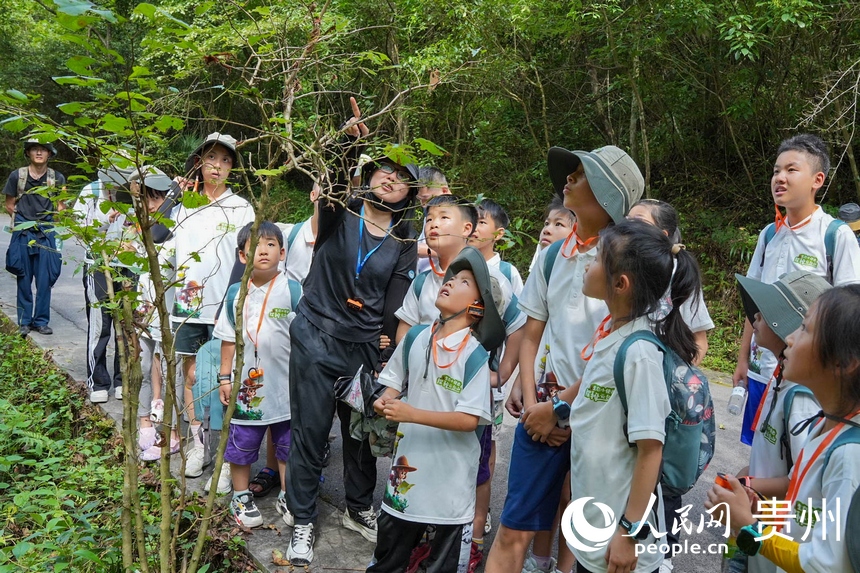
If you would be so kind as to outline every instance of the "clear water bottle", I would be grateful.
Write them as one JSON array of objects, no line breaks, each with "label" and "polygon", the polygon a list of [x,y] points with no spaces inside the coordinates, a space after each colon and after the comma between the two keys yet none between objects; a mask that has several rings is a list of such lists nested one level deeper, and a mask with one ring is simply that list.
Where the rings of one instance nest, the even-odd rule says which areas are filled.
[{"label": "clear water bottle", "polygon": [[743,385],[737,385],[733,390],[728,405],[728,412],[732,415],[737,416],[742,413],[747,391]]}]

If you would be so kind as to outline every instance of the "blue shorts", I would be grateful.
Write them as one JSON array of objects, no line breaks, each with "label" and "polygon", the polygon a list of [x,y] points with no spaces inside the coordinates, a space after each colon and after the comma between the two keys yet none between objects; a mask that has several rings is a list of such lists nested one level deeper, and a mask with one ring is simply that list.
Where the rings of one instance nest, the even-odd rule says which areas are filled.
[{"label": "blue shorts", "polygon": [[557,448],[537,441],[533,441],[520,422],[516,427],[509,467],[508,488],[503,511],[500,518],[503,525],[510,529],[525,531],[550,531],[559,506],[562,489],[570,467],[570,445],[569,440]]},{"label": "blue shorts", "polygon": [[238,465],[251,465],[258,460],[260,447],[267,431],[271,428],[271,438],[275,446],[276,456],[278,460],[286,462],[288,460],[290,444],[290,420],[266,425],[242,425],[230,423],[228,441],[225,451],[224,458],[227,462]]}]

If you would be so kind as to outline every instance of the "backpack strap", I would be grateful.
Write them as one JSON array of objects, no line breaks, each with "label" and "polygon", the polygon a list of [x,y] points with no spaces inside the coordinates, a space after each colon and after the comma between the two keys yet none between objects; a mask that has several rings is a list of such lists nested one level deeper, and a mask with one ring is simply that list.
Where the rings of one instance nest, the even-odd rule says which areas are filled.
[{"label": "backpack strap", "polygon": [[465,366],[465,374],[463,384],[464,389],[470,381],[474,378],[484,365],[488,363],[489,357],[489,353],[479,344],[472,352],[467,359]]},{"label": "backpack strap", "polygon": [[669,354],[665,345],[654,333],[648,330],[640,330],[631,334],[622,342],[615,359],[613,369],[613,375],[615,382],[618,395],[621,401],[626,417],[628,413],[628,406],[624,381],[624,368],[626,360],[626,354],[629,347],[634,343],[640,340],[645,340],[656,345],[663,354],[664,358],[663,370],[665,375],[666,369],[666,360]]},{"label": "backpack strap", "polygon": [[557,256],[561,248],[563,241],[560,240],[554,243],[553,243],[546,249],[547,253],[544,262],[544,267],[543,272],[545,281],[548,285]]},{"label": "backpack strap", "polygon": [[56,181],[56,176],[55,172],[52,168],[48,168],[47,171],[46,187],[55,187]]},{"label": "backpack strap", "polygon": [[428,275],[432,271],[428,270],[421,273],[416,276],[412,283],[412,289],[415,296],[417,300],[420,300],[420,296],[425,282]]},{"label": "backpack strap", "polygon": [[841,433],[831,444],[825,453],[823,470],[825,472],[831,456],[836,449],[847,444],[860,444],[860,427],[849,426],[848,429]]},{"label": "backpack strap", "polygon": [[29,168],[27,167],[22,167],[18,169],[17,193],[19,197],[24,194],[27,180]]},{"label": "backpack strap", "polygon": [[403,349],[403,354],[404,368],[406,380],[408,383],[409,365],[409,356],[411,348],[415,340],[420,333],[427,329],[429,325],[425,324],[420,324],[414,326],[409,329],[401,342]]},{"label": "backpack strap", "polygon": [[838,229],[845,224],[844,220],[834,219],[828,226],[826,231],[824,240],[827,266],[827,280],[833,285],[833,255],[835,251]]},{"label": "backpack strap", "polygon": [[299,234],[305,222],[301,222],[303,223],[294,224],[289,234],[287,239],[287,243],[288,251],[292,249],[292,245]]},{"label": "backpack strap", "polygon": [[775,223],[771,223],[765,228],[764,235],[764,241],[762,253],[760,261],[760,267],[763,267],[765,261],[766,249],[768,244],[774,237],[776,233],[776,228]]},{"label": "backpack strap", "polygon": [[793,456],[791,450],[789,421],[791,410],[793,405],[793,401],[798,394],[814,397],[813,393],[807,388],[799,384],[796,384],[785,390],[783,406],[783,431],[780,437],[781,451],[787,458],[789,470],[793,465]]},{"label": "backpack strap", "polygon": [[228,320],[232,327],[235,328],[235,301],[241,285],[239,281],[229,286],[225,298],[225,308]]},{"label": "backpack strap", "polygon": [[501,272],[508,280],[508,281],[512,283],[512,275],[513,277],[512,267],[511,263],[504,261],[500,261],[499,268]]},{"label": "backpack strap", "polygon": [[296,309],[302,297],[303,293],[301,284],[294,280],[288,278],[288,285],[290,296],[291,311],[295,312]]}]

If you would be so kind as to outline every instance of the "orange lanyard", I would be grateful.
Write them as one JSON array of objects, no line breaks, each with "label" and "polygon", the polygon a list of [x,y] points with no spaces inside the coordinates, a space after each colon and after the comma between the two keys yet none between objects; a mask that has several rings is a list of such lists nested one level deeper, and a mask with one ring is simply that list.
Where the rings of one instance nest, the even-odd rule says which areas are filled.
[{"label": "orange lanyard", "polygon": [[[572,231],[565,240],[560,250],[563,257],[568,259],[574,256],[577,252],[585,249],[597,243],[599,235],[590,238],[584,241],[577,235],[577,223],[574,223]],[[573,238],[575,241],[575,247],[567,253],[565,252],[568,248],[569,244]]]},{"label": "orange lanyard", "polygon": [[581,358],[586,361],[589,361],[592,357],[594,352],[594,348],[597,342],[598,342],[610,334],[611,330],[606,328],[607,325],[611,318],[611,315],[607,315],[600,323],[592,338],[592,339],[588,345],[581,350]]},{"label": "orange lanyard", "polygon": [[428,256],[429,263],[433,273],[440,277],[444,277],[445,276],[445,272],[437,270],[437,269],[433,261],[433,256]]},{"label": "orange lanyard", "polygon": [[[799,492],[800,487],[808,472],[815,461],[821,454],[839,434],[845,423],[840,421],[835,427],[830,430],[826,436],[815,450],[806,466],[801,471],[800,468],[805,452],[805,448],[801,450],[797,460],[794,465],[787,494],[787,498],[789,502],[789,507],[793,507],[795,501]],[[853,419],[860,411],[859,409],[852,414],[846,419]],[[825,417],[822,422],[826,419]]]},{"label": "orange lanyard", "polygon": [[781,227],[786,226],[792,231],[795,231],[809,224],[814,213],[809,215],[806,219],[795,225],[790,225],[786,217],[780,212],[779,207],[775,205],[775,231],[779,231]]},{"label": "orange lanyard", "polygon": [[437,333],[433,334],[431,341],[434,362],[438,368],[443,369],[448,368],[454,364],[458,359],[460,355],[467,345],[470,337],[470,332],[467,332],[462,341],[456,349],[447,347],[443,342],[442,346],[445,351],[452,352],[456,350],[456,354],[451,362],[445,365],[439,364],[438,356],[437,343],[436,337]]},{"label": "orange lanyard", "polygon": [[[773,376],[767,385],[764,393],[761,399],[755,416],[751,428],[753,432],[757,431],[759,421],[768,393],[770,390],[772,382],[780,376],[782,365],[778,364]],[[772,399],[777,400],[776,396]]]},{"label": "orange lanyard", "polygon": [[[246,323],[246,333],[249,339],[252,343],[254,347],[254,352],[255,360],[257,360],[258,343],[259,337],[259,332],[261,328],[269,296],[278,277],[277,274],[270,282],[261,308],[255,335],[253,337],[248,329]],[[244,308],[244,316],[248,316],[248,298],[246,294],[246,298]]]}]

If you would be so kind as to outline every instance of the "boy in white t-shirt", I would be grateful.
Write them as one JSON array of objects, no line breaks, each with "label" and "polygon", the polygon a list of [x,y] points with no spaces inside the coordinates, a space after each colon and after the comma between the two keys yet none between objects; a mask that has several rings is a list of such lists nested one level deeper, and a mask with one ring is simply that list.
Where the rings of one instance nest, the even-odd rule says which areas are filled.
[{"label": "boy in white t-shirt", "polygon": [[[301,296],[301,286],[284,275],[278,267],[285,257],[282,233],[273,222],[260,222],[258,233],[259,241],[253,256],[254,265],[243,309],[238,308],[238,283],[231,286],[225,304],[224,314],[215,327],[215,336],[221,339],[220,396],[222,404],[228,405],[231,397],[235,352],[235,318],[241,312],[244,343],[242,381],[231,423],[224,460],[230,463],[234,492],[230,509],[238,523],[247,527],[262,526],[263,520],[249,488],[251,465],[258,459],[258,451],[268,429],[276,450],[281,489],[276,506],[281,514],[285,511],[285,471],[290,445],[289,359],[290,351],[289,327],[295,315],[295,308]],[[240,230],[238,239],[240,261],[246,264],[250,253],[251,222]]]},{"label": "boy in white t-shirt", "polygon": [[193,391],[197,350],[212,337],[216,314],[230,283],[230,276],[236,262],[236,237],[238,230],[255,219],[254,210],[248,201],[234,194],[228,185],[228,177],[237,160],[236,141],[233,137],[216,132],[209,135],[188,158],[185,171],[196,174],[193,181],[181,181],[186,188],[204,195],[207,201],[199,207],[186,207],[184,202],[177,207],[171,217],[175,224],[172,230],[175,250],[175,265],[178,283],[171,312],[171,321],[175,330],[175,352],[182,357],[183,373],[185,382],[184,397],[193,443],[186,453],[185,476],[199,477],[208,461],[208,436],[194,410]]},{"label": "boy in white t-shirt", "polygon": [[[794,270],[806,270],[824,277],[834,286],[860,282],[860,247],[848,225],[838,223],[815,203],[815,195],[823,185],[830,168],[830,162],[826,146],[821,139],[813,135],[801,134],[784,141],[779,147],[771,181],[771,189],[776,211],[776,221],[761,232],[747,273],[748,277],[772,284],[781,276]],[[751,444],[753,435],[751,424],[758,407],[764,386],[770,379],[776,366],[776,358],[771,352],[757,344],[750,321],[746,319],[738,357],[738,364],[733,376],[734,385],[742,384],[747,386],[748,394],[741,437],[742,442]],[[832,248],[828,248],[828,233],[832,238]],[[780,207],[785,208],[785,215],[781,214]]]},{"label": "boy in white t-shirt", "polygon": [[[446,195],[451,193],[447,180],[443,172],[438,168],[430,166],[419,167],[419,186],[416,198],[417,197],[425,214],[428,202],[434,197],[441,195]],[[423,226],[422,231],[418,239],[417,247],[418,251],[418,257],[417,272],[421,273],[430,269],[430,258],[436,254],[428,246],[425,239]]]},{"label": "boy in white t-shirt", "polygon": [[[813,394],[806,388],[783,378],[781,365],[787,337],[798,328],[811,305],[820,295],[831,287],[825,279],[808,271],[792,271],[771,285],[736,274],[747,317],[751,322],[759,345],[769,350],[778,357],[779,365],[766,388],[754,420],[754,434],[749,465],[736,475],[747,476],[745,484],[768,498],[785,499],[793,463],[807,438],[805,433],[794,435],[789,431],[799,423],[816,415],[821,409]],[[753,573],[776,572],[776,565],[761,556],[749,558],[747,570]],[[790,407],[786,420],[786,399]]]},{"label": "boy in white t-shirt", "polygon": [[[517,426],[511,457],[507,496],[499,528],[487,561],[487,571],[520,573],[528,547],[537,532],[552,532],[561,494],[570,465],[569,429],[561,427],[554,405],[573,402],[576,382],[581,378],[586,363],[581,354],[609,310],[604,301],[585,296],[581,291],[586,267],[595,259],[598,234],[606,226],[623,221],[629,209],[644,192],[644,179],[632,158],[616,146],[606,146],[590,152],[551,148],[548,154],[548,168],[554,187],[577,219],[567,239],[543,250],[525,286],[519,306],[528,316],[520,352],[520,374],[524,408],[523,422]],[[543,571],[555,570],[555,560],[547,553],[533,555],[534,568]],[[551,400],[551,394],[557,394],[559,401]],[[552,542],[542,546],[551,550]]]},{"label": "boy in white t-shirt", "polygon": [[317,201],[321,190],[319,184],[314,182],[309,198],[313,206],[313,214],[307,219],[299,223],[276,223],[283,233],[286,243],[288,255],[283,266],[288,278],[302,284],[309,271],[317,233],[319,207]]},{"label": "boy in white t-shirt", "polygon": [[450,266],[436,298],[440,317],[432,326],[417,325],[412,345],[401,344],[379,377],[380,383],[388,387],[374,405],[377,412],[391,421],[399,422],[398,437],[392,457],[394,461],[383,499],[382,511],[378,521],[378,541],[368,573],[400,573],[406,569],[413,549],[417,546],[429,525],[435,526],[430,555],[424,565],[435,571],[464,571],[468,562],[471,525],[475,509],[475,485],[480,447],[477,430],[491,422],[488,354],[484,347],[499,345],[504,338],[504,329],[497,308],[497,281],[490,277],[485,261],[475,249],[467,249]]}]

